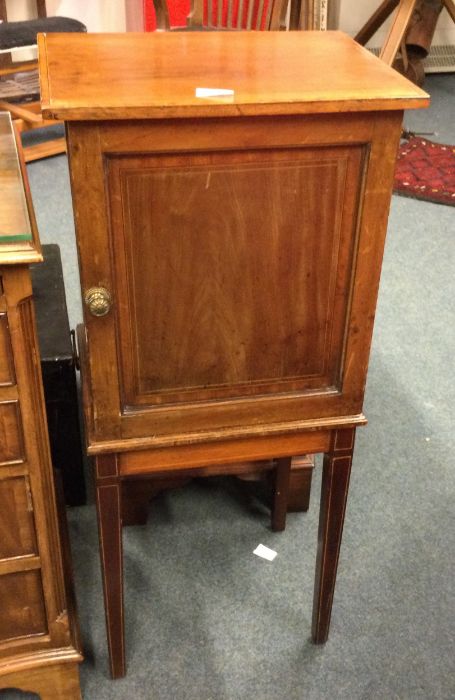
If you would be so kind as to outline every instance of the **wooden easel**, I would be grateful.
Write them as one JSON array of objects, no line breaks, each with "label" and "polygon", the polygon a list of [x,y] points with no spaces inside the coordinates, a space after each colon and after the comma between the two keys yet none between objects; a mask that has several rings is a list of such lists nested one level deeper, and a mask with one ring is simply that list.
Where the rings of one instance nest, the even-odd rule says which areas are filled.
[{"label": "wooden easel", "polygon": [[[396,8],[397,10],[395,17],[380,53],[380,58],[389,65],[392,65],[401,47],[403,56],[404,63],[406,60],[406,50],[404,46],[406,35],[412,15],[418,0],[384,0],[379,7],[357,34],[354,39],[364,46]],[[447,11],[455,23],[455,5],[454,0],[441,0],[443,5]]]}]

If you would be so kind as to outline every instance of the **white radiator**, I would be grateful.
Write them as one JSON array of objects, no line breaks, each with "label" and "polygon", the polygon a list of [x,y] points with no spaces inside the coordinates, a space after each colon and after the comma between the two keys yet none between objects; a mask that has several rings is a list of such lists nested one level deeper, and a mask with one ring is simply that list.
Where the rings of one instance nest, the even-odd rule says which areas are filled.
[{"label": "white radiator", "polygon": [[[424,68],[426,73],[432,73],[455,72],[455,45],[449,45],[431,46],[430,52],[428,56],[424,61]],[[370,51],[376,55],[380,54],[380,48],[372,47],[373,48],[368,47]]]}]

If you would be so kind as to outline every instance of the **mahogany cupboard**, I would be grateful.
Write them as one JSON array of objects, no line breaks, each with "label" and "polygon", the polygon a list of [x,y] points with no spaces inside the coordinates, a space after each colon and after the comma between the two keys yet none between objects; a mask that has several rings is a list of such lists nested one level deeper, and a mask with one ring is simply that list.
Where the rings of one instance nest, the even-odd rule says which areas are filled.
[{"label": "mahogany cupboard", "polygon": [[0,113],[0,564],[0,689],[13,687],[38,693],[42,700],[76,700],[80,697],[78,663],[82,660],[72,597],[69,560],[65,536],[65,515],[57,509],[48,440],[36,334],[29,264],[42,261],[28,190],[24,190],[9,113]]},{"label": "mahogany cupboard", "polygon": [[88,451],[95,456],[100,540],[111,669],[114,678],[125,674],[122,589],[121,490],[124,481],[152,474],[160,476],[240,461],[290,457],[302,453],[325,453],[314,602],[313,641],[322,644],[327,638],[356,427],[365,424],[362,406],[394,168],[404,108],[427,106],[428,96],[341,33],[234,33],[209,33],[43,36],[39,40],[42,101],[45,116],[66,120],[73,196],[85,312],[85,327],[80,330]]}]

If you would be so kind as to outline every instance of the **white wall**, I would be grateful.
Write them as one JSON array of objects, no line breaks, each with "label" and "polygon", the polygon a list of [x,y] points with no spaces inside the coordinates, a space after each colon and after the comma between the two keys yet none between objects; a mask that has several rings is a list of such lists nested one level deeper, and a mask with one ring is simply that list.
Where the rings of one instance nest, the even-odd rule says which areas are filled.
[{"label": "white wall", "polygon": [[[46,0],[47,16],[65,16],[79,20],[85,24],[89,32],[124,32],[126,27],[125,6],[124,0]],[[8,20],[13,21],[18,21],[36,16],[36,6],[34,0],[7,0],[6,3]],[[26,49],[14,52],[13,57],[14,62],[26,61],[36,57],[36,50]]]},{"label": "white wall", "polygon": [[[125,0],[46,0],[47,16],[53,16],[57,15],[70,17],[82,21],[87,27],[88,31],[95,32],[120,32],[125,30]],[[35,16],[35,0],[7,0],[6,4],[8,17],[10,21],[25,19]]]},{"label": "white wall", "polygon": [[[34,0],[7,0],[6,2],[7,16],[9,21],[19,21],[35,15],[34,14],[36,6]],[[36,50],[30,49],[26,49],[22,50],[19,50],[12,53],[12,58],[13,62],[19,62],[33,60],[36,56]]]},{"label": "white wall", "polygon": [[[128,28],[135,29],[141,29],[137,18],[140,11],[141,0],[46,0],[48,15],[54,15],[58,14],[78,19],[84,23],[90,32],[118,32],[125,31],[128,18]],[[351,35],[355,34],[379,5],[381,0],[340,0],[340,29]],[[446,10],[443,10],[436,31],[433,43],[437,45],[455,43],[455,27]],[[24,19],[30,16],[34,5],[34,0],[7,0],[8,16],[12,19]],[[377,33],[370,42],[370,46],[381,46],[389,24],[385,24]],[[128,5],[128,14],[124,6]]]},{"label": "white wall", "polygon": [[35,6],[34,0],[7,0],[6,4],[8,20],[11,21],[19,21],[30,16],[32,16]]},{"label": "white wall", "polygon": [[47,12],[48,16],[57,15],[70,17],[82,21],[90,32],[120,32],[125,31],[125,4],[124,0],[46,0]]}]

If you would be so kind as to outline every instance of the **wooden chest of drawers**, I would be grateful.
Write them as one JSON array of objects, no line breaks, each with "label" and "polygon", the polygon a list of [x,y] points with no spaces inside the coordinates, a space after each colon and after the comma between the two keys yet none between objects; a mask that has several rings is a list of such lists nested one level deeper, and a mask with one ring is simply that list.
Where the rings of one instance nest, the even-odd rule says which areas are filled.
[{"label": "wooden chest of drawers", "polygon": [[49,449],[36,334],[29,263],[41,261],[41,256],[28,191],[24,191],[9,113],[0,113],[0,466],[0,688],[15,687],[40,694],[42,700],[74,700],[80,698],[78,664],[82,659],[77,638],[68,570],[65,566],[64,537],[57,507]]},{"label": "wooden chest of drawers", "polygon": [[325,452],[319,551],[316,580],[313,639],[321,643],[327,636],[356,426],[365,424],[362,405],[396,153],[404,108],[425,106],[429,99],[419,90],[341,33],[241,33],[44,37],[39,41],[44,115],[66,120],[82,285],[86,304],[83,333],[85,405],[89,452],[95,455],[106,606],[113,676],[124,674],[120,501],[121,481],[139,475],[160,474],[231,462]]}]

